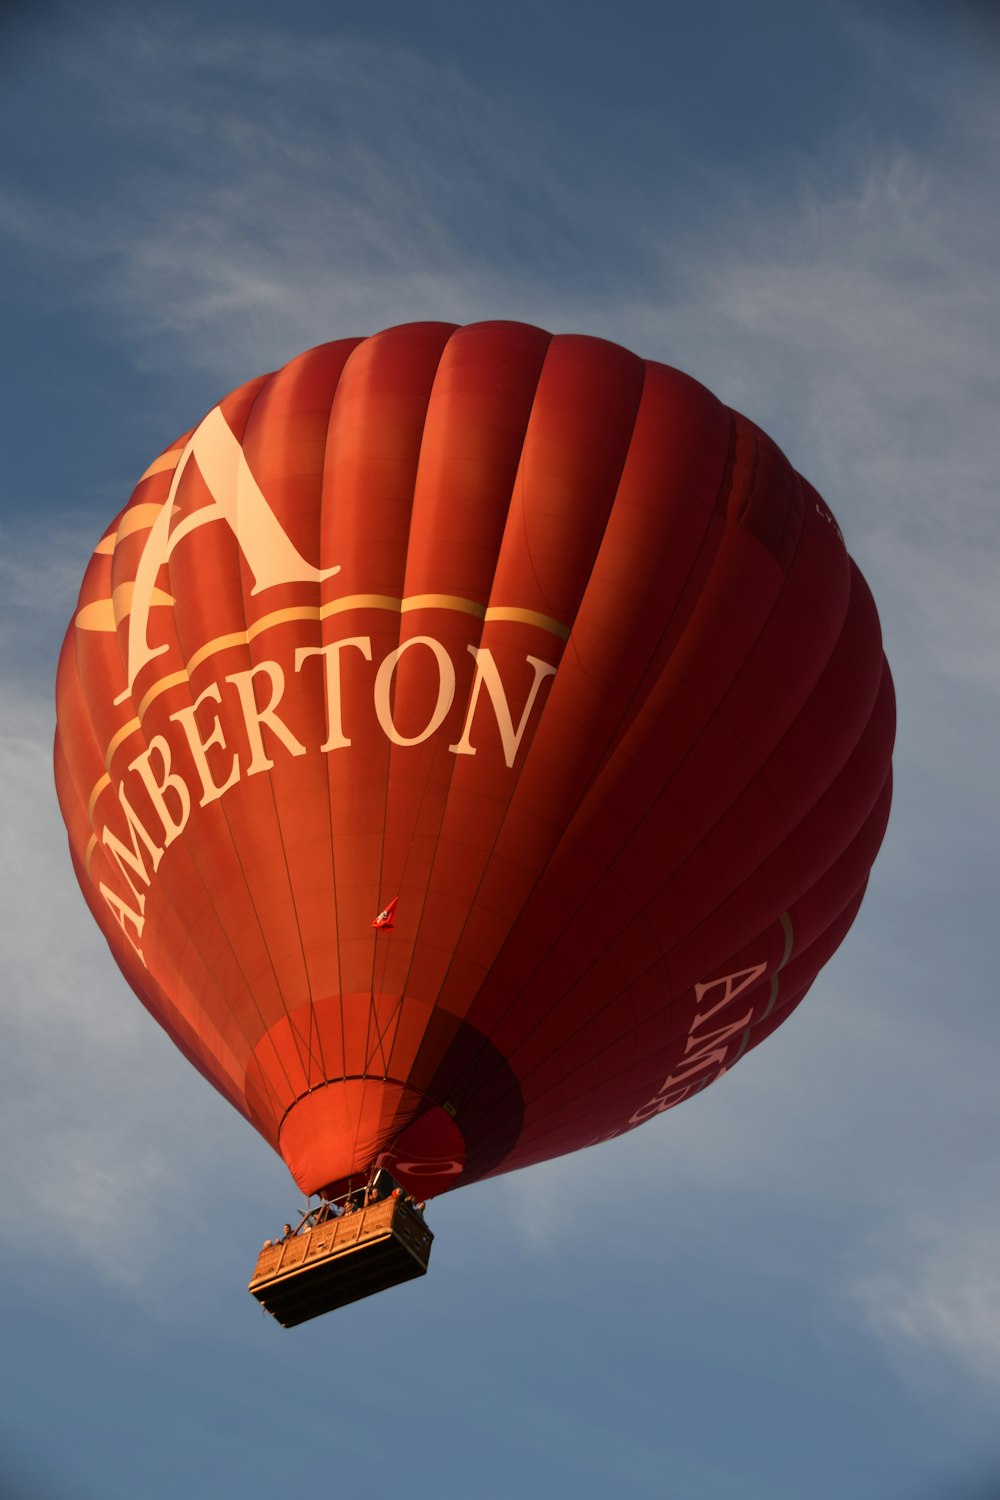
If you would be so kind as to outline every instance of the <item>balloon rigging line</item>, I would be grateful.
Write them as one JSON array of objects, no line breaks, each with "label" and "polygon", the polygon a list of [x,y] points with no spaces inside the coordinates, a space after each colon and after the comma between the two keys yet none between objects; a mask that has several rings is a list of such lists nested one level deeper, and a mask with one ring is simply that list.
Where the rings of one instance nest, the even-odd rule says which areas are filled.
[{"label": "balloon rigging line", "polygon": [[[347,1073],[347,1037],[340,935],[341,929],[341,916],[338,894],[338,842],[335,830],[333,784],[333,760],[327,758],[324,778],[327,801],[330,842],[330,867],[337,980],[337,992],[341,1002],[336,1008],[340,1026],[341,1054],[341,1073]],[[325,481],[327,476],[333,411],[344,373],[352,355],[360,345],[360,339],[348,352],[336,373],[329,399],[329,410],[324,431],[319,478],[318,530],[320,541],[319,566],[323,563],[323,538],[333,530],[334,493],[328,493]],[[333,615],[331,609],[324,615],[324,606],[321,601],[318,615],[320,644],[324,646],[323,620]],[[319,593],[322,600],[322,584]]]}]

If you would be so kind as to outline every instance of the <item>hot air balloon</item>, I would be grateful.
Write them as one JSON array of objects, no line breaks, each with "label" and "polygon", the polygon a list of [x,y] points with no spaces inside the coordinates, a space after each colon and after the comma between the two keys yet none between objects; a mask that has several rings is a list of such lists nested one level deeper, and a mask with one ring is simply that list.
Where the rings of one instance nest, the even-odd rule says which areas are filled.
[{"label": "hot air balloon", "polygon": [[[829,508],[763,432],[684,374],[602,340],[494,321],[466,327],[424,322],[322,345],[233,391],[151,463],[94,551],[58,664],[55,777],[78,883],[129,985],[182,1052],[282,1156],[300,1189],[329,1206],[364,1186],[380,1244],[403,1255],[399,1216],[420,1199],[621,1135],[707,1088],[788,1017],[854,921],[888,817],[895,704],[874,604]],[[273,1255],[348,1231],[324,1209]],[[406,1232],[430,1238],[418,1213]]]}]

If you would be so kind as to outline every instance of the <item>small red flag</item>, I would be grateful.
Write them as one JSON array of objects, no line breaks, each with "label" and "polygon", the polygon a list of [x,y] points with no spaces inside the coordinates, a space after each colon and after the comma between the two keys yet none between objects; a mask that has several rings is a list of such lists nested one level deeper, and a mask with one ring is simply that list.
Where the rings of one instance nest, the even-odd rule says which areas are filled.
[{"label": "small red flag", "polygon": [[392,930],[393,926],[393,919],[398,900],[398,898],[394,898],[383,911],[381,911],[371,924],[372,928],[379,930]]}]

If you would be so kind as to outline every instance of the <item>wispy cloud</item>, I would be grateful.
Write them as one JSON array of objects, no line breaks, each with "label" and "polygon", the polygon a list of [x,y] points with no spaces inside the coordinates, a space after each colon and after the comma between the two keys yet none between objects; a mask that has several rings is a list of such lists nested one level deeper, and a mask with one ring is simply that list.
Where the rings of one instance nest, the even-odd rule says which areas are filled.
[{"label": "wispy cloud", "polygon": [[[71,55],[59,60],[71,86],[86,95],[111,140],[125,118],[140,135],[145,165],[119,164],[110,144],[106,168],[115,186],[99,205],[71,200],[42,208],[23,187],[0,203],[0,218],[11,235],[50,255],[80,257],[89,265],[83,295],[113,316],[141,363],[263,368],[325,335],[369,332],[397,321],[429,316],[465,320],[487,312],[519,312],[506,269],[534,264],[533,280],[565,276],[569,265],[582,265],[589,213],[565,185],[558,154],[530,120],[476,92],[456,69],[392,47],[318,37],[306,49],[279,34],[250,30],[237,40],[208,26],[180,35],[169,19],[120,24],[108,28],[101,69],[79,73]],[[177,88],[179,51],[184,56],[184,83]],[[68,295],[81,296],[79,277]]]},{"label": "wispy cloud", "polygon": [[1000,301],[992,248],[1000,223],[1000,209],[982,197],[979,180],[956,180],[943,162],[938,168],[903,154],[873,164],[850,192],[822,201],[810,193],[771,226],[754,223],[738,249],[709,258],[688,281],[688,296],[659,316],[662,340],[725,397],[764,424],[829,499],[870,575],[898,638],[890,637],[893,659],[947,673],[995,695],[1000,678],[1000,608],[993,583],[1000,546],[997,523],[995,414],[1000,387],[994,353],[1000,332]]},{"label": "wispy cloud", "polygon": [[949,1212],[918,1216],[894,1228],[891,1235],[870,1249],[876,1263],[847,1290],[900,1367],[936,1384],[933,1372],[942,1359],[966,1375],[980,1376],[995,1388],[1000,1385],[1000,1264],[997,1257],[1000,1217],[997,1207],[998,1180],[984,1176],[978,1201],[957,1211],[951,1202],[938,1203]]}]

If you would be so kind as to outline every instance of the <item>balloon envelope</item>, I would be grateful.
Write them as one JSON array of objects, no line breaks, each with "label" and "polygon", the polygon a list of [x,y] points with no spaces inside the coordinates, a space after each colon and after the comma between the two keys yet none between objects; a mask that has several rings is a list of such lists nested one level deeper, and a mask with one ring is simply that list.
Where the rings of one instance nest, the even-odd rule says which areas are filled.
[{"label": "balloon envelope", "polygon": [[894,706],[874,605],[827,506],[762,432],[683,374],[603,341],[508,323],[411,325],[321,346],[233,392],[152,462],[93,554],[59,664],[56,780],[79,884],[129,984],[179,1048],[283,1156],[303,1192],[334,1191],[381,1161],[424,1196],[620,1134],[704,1089],[787,1018],[852,923],[887,822]]}]

